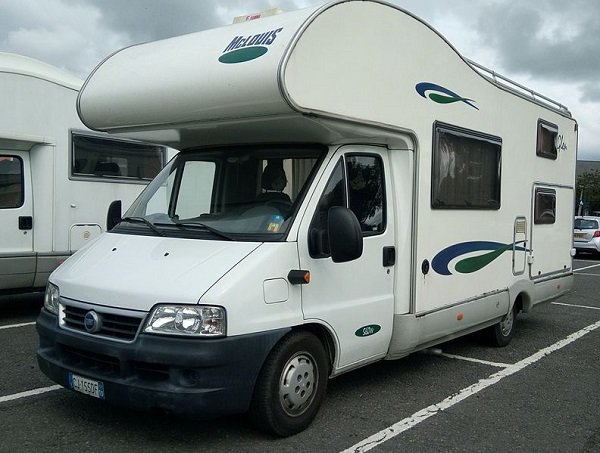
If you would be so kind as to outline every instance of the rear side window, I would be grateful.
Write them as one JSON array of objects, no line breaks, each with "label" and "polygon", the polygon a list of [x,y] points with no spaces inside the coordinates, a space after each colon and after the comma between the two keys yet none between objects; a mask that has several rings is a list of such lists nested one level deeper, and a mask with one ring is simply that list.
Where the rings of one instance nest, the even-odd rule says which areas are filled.
[{"label": "rear side window", "polygon": [[72,164],[71,171],[72,175],[77,177],[96,178],[103,180],[111,179],[140,180],[148,181],[154,178],[165,164],[166,156],[166,149],[161,146],[87,135],[72,133]]},{"label": "rear side window", "polygon": [[599,226],[597,221],[592,219],[575,219],[574,224],[574,228],[577,229],[583,230],[587,229],[591,229],[595,230],[599,229]]},{"label": "rear side window", "polygon": [[436,123],[434,131],[434,143],[433,150],[431,206],[435,209],[472,209],[495,210],[500,209],[501,161],[501,139],[496,137],[439,123]]},{"label": "rear side window", "polygon": [[556,140],[558,133],[558,126],[546,121],[539,119],[537,127],[537,137],[536,152],[537,156],[555,160],[557,156]]},{"label": "rear side window", "polygon": [[19,157],[0,154],[0,209],[20,208],[24,202],[23,179],[23,162]]},{"label": "rear side window", "polygon": [[534,224],[554,224],[556,217],[556,193],[554,189],[542,188],[536,188],[535,193],[535,211]]}]

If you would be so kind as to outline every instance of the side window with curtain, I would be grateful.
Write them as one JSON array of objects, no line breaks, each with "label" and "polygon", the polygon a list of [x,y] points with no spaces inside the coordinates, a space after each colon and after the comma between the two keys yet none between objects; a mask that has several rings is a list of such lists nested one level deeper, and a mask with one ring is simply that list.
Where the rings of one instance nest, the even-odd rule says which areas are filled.
[{"label": "side window with curtain", "polygon": [[6,155],[0,155],[0,209],[20,208],[24,202],[23,177],[23,162],[19,157]]},{"label": "side window with curtain", "polygon": [[472,209],[495,210],[500,209],[501,163],[501,146],[502,142],[500,138],[439,123],[436,122],[434,136],[432,175],[431,206],[435,209]]}]

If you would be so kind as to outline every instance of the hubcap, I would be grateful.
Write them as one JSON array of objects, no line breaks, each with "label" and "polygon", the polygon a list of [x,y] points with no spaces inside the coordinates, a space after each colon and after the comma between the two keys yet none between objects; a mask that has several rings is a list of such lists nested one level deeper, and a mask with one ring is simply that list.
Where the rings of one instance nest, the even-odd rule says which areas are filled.
[{"label": "hubcap", "polygon": [[279,395],[281,404],[284,411],[291,416],[298,416],[305,412],[310,405],[316,392],[318,375],[313,357],[309,354],[305,352],[301,352],[289,359],[282,371],[279,388]]},{"label": "hubcap", "polygon": [[511,332],[513,327],[514,318],[514,314],[512,310],[511,311],[500,323],[500,326],[502,335],[506,337],[506,336],[510,335]]}]

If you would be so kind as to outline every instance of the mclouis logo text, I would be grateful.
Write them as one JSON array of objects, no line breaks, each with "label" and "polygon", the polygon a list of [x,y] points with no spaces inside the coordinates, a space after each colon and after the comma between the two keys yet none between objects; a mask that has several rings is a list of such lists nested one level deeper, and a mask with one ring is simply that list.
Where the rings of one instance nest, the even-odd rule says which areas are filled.
[{"label": "mclouis logo text", "polygon": [[270,46],[278,36],[276,35],[284,29],[282,27],[277,29],[254,35],[244,36],[236,36],[224,50],[222,55],[219,58],[219,62],[227,64],[239,63],[249,61],[257,58],[267,53],[269,44]]}]

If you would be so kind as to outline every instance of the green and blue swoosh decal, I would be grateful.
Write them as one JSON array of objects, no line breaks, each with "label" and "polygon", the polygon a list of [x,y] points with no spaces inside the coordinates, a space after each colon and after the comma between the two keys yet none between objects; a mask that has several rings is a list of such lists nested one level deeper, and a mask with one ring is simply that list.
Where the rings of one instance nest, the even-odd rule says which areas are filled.
[{"label": "green and blue swoosh decal", "polygon": [[472,273],[478,271],[492,262],[506,251],[512,251],[514,249],[518,251],[528,251],[525,247],[516,245],[523,242],[507,244],[490,241],[470,241],[452,245],[444,249],[434,256],[431,264],[434,271],[441,275],[452,275],[453,273],[449,268],[450,262],[458,257],[480,251],[485,252],[478,255],[467,257],[455,263],[454,272],[464,274]]},{"label": "green and blue swoosh decal", "polygon": [[473,104],[474,100],[463,97],[442,86],[428,82],[420,82],[415,87],[416,91],[424,98],[428,98],[433,101],[440,104],[448,104],[458,102],[462,102],[475,109],[479,110],[480,109]]}]

